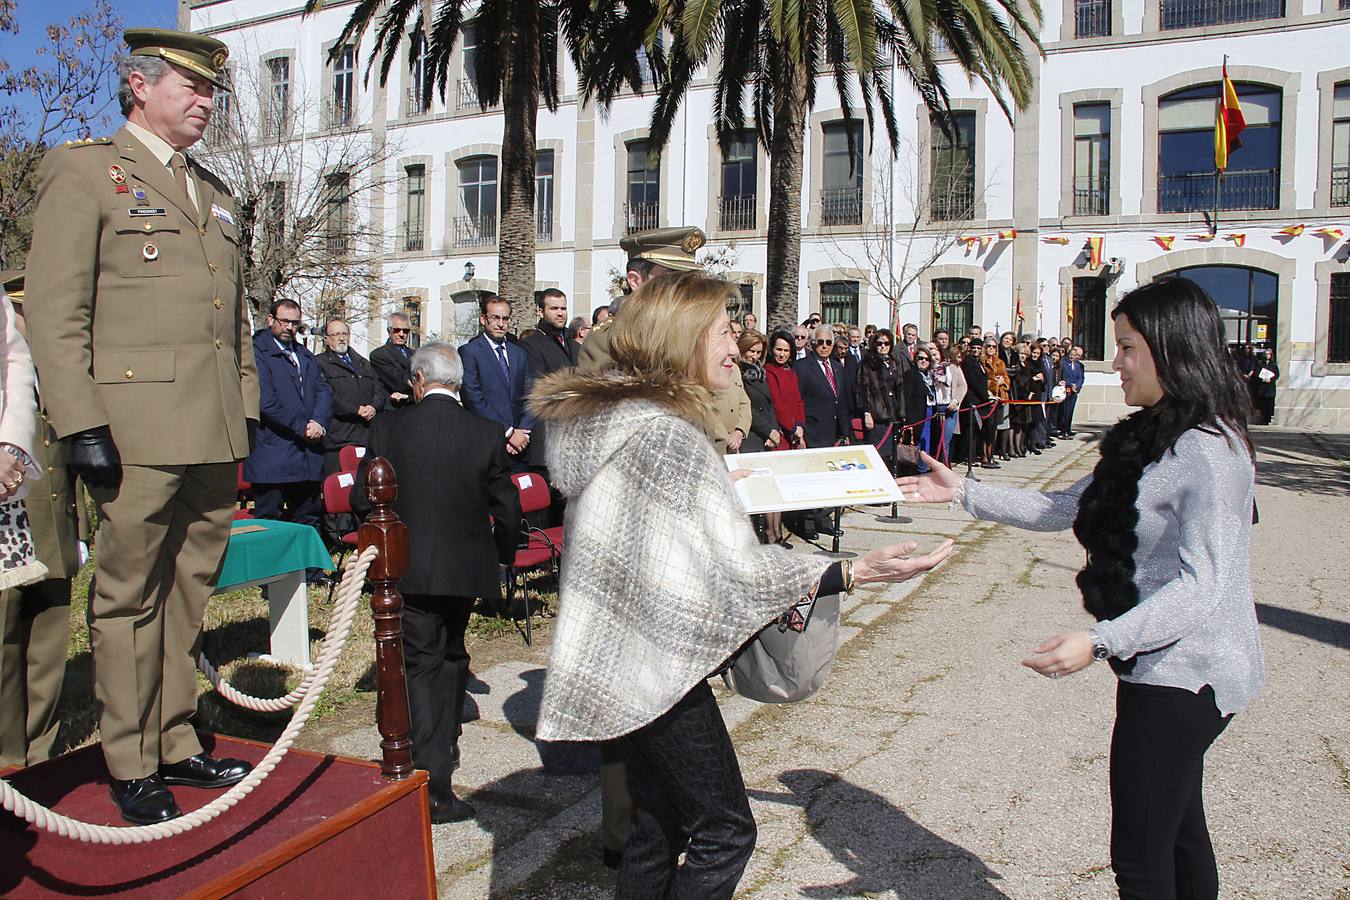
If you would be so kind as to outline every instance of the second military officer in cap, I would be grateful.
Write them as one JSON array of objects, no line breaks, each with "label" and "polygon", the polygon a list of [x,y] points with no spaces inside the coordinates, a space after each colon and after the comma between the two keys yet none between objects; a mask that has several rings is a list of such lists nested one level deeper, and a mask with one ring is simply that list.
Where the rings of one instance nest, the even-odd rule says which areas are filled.
[{"label": "second military officer in cap", "polygon": [[99,508],[96,586],[90,604],[90,631],[102,744],[115,802],[123,818],[134,823],[157,823],[180,815],[168,785],[223,787],[247,775],[247,763],[206,755],[190,721],[196,707],[196,680],[191,654],[228,540],[238,461],[248,455],[250,424],[258,418],[259,393],[243,294],[238,215],[227,186],[184,152],[199,142],[211,119],[228,52],[222,43],[204,36],[139,28],[125,33],[129,54],[119,63],[119,101],[127,124],[113,136],[54,148],[43,159],[28,272],[28,323],[44,401],[52,424],[69,449],[69,468],[83,478]]}]

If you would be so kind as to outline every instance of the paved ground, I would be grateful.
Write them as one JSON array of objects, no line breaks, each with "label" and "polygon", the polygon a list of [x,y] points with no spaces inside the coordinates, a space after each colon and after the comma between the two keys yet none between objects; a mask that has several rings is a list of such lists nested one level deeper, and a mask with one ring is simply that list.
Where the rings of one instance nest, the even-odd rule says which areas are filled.
[{"label": "paved ground", "polygon": [[[1070,534],[1030,534],[978,522],[944,507],[911,507],[907,524],[878,523],[876,509],[847,516],[845,548],[860,551],[910,535],[927,544],[954,535],[959,551],[925,581],[855,594],[845,615],[847,638],[826,688],[808,702],[771,708],[723,695],[760,831],[758,848],[740,888],[747,897],[943,897],[1088,898],[1114,896],[1107,849],[1107,750],[1113,707],[1114,679],[1104,666],[1052,683],[1017,665],[1040,639],[1085,621],[1072,580],[1083,554]],[[1269,672],[1264,695],[1231,725],[1209,754],[1206,800],[1226,896],[1350,898],[1350,569],[1350,438],[1269,431],[1260,435],[1259,523],[1254,532],[1254,578]],[[586,749],[540,746],[531,740],[543,674],[537,662],[502,662],[479,674],[473,689],[483,717],[466,728],[458,785],[481,811],[477,822],[433,828],[442,896],[598,897],[612,895],[613,881],[598,863],[596,757]],[[1067,484],[1088,471],[1096,458],[1091,434],[1033,459],[1016,461],[988,478],[1033,487]],[[361,757],[378,755],[378,734],[366,727],[335,740],[332,750]]]}]

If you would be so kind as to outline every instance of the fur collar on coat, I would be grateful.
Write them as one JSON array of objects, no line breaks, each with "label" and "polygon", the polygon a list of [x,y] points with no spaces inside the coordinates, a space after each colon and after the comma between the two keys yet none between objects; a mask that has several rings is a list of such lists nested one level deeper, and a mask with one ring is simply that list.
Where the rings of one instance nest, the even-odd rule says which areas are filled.
[{"label": "fur collar on coat", "polygon": [[747,517],[738,506],[728,471],[700,427],[710,405],[709,392],[688,382],[657,377],[567,371],[540,380],[531,398],[536,415],[548,421],[547,462],[556,487],[569,497],[557,626],[548,668],[537,734],[544,741],[598,741],[622,736],[658,718],[724,662],[760,628],[815,589],[829,562],[758,543]]}]

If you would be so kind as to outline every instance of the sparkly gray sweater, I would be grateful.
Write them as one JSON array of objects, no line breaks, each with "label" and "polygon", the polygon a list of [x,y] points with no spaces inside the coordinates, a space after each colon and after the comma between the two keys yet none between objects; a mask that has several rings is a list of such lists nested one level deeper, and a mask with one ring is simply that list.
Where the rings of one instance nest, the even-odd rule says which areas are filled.
[{"label": "sparkly gray sweater", "polygon": [[[1173,451],[1145,469],[1139,483],[1136,570],[1140,602],[1126,614],[1097,623],[1094,630],[1115,658],[1137,660],[1132,672],[1120,677],[1131,682],[1176,687],[1198,692],[1206,683],[1214,689],[1216,703],[1223,716],[1240,711],[1258,694],[1265,676],[1250,576],[1250,531],[1254,489],[1254,466],[1239,441],[1193,429],[1181,435]],[[1090,475],[1064,491],[1040,493],[966,481],[962,505],[974,516],[1039,532],[1071,529],[1078,510],[1079,498],[1091,480]]]}]

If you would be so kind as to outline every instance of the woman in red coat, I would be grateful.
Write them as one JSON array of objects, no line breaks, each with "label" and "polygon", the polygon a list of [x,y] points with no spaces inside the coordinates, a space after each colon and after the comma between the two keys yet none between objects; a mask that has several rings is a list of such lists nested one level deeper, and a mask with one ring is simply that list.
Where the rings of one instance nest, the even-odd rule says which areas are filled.
[{"label": "woman in red coat", "polygon": [[[805,447],[804,431],[805,413],[796,374],[792,367],[795,354],[795,348],[791,334],[780,329],[772,335],[769,341],[770,348],[764,371],[779,428],[784,438],[775,446],[775,450]],[[767,516],[770,541],[785,547],[791,548],[781,530],[782,513]]]}]

